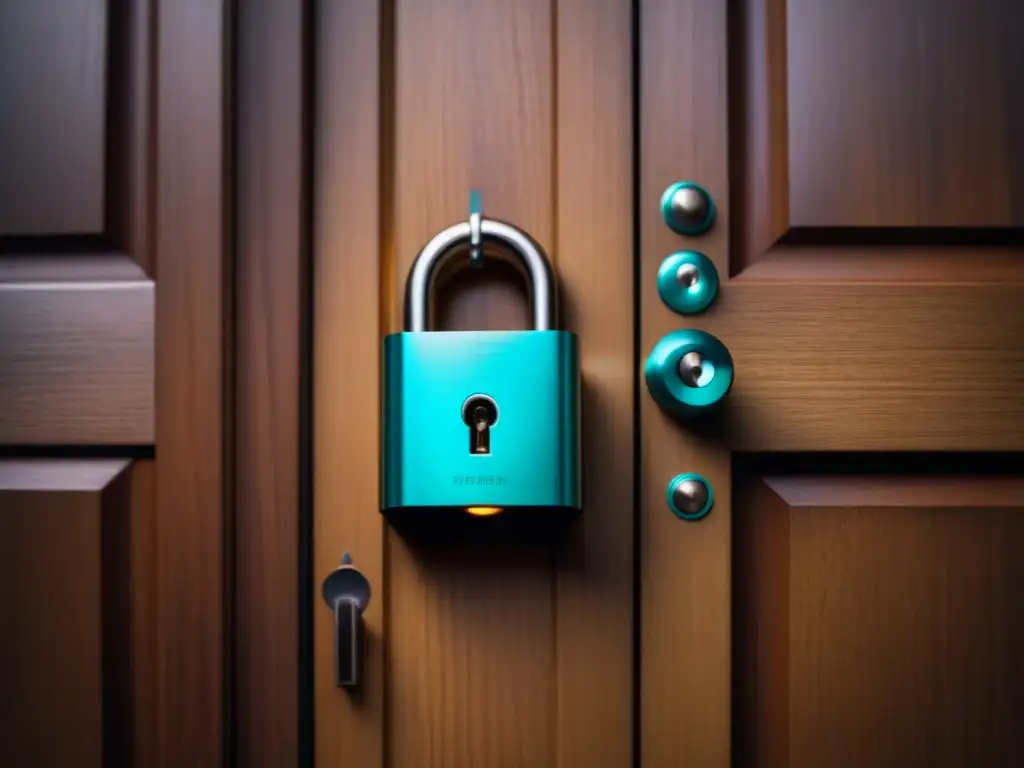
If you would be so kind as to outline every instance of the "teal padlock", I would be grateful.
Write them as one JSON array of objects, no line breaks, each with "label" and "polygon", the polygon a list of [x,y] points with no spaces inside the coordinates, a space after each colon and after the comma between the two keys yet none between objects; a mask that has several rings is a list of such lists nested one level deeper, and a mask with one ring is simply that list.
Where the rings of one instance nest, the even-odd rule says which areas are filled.
[{"label": "teal padlock", "polygon": [[[405,302],[405,331],[386,336],[383,351],[383,409],[381,510],[391,521],[421,523],[423,517],[440,521],[442,511],[466,519],[499,516],[504,520],[525,512],[531,519],[571,517],[581,509],[580,376],[578,336],[557,328],[557,285],[553,268],[540,246],[527,234],[511,224],[476,215],[437,234],[420,251],[407,278]],[[484,245],[495,246],[526,273],[531,300],[532,329],[524,331],[437,331],[429,328],[432,293],[439,272],[484,262]]]}]

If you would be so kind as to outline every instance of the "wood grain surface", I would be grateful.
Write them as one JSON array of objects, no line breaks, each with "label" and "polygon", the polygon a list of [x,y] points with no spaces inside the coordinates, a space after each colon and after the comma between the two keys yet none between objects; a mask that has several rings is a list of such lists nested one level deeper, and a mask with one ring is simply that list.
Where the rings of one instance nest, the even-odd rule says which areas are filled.
[{"label": "wood grain surface", "polygon": [[[640,397],[640,576],[641,580],[640,641],[640,763],[647,768],[674,768],[687,765],[717,768],[730,766],[730,673],[731,473],[729,445],[675,423],[659,411],[645,390]],[[658,298],[654,277],[662,260],[674,251],[693,246],[712,260],[721,276],[728,275],[730,225],[728,161],[726,4],[696,0],[651,0],[640,5],[640,202],[639,308],[641,364],[658,339],[670,330],[694,324],[673,314]],[[659,213],[660,196],[673,181],[694,180],[708,190],[718,205],[717,222],[709,233],[688,243],[666,227]],[[684,471],[703,474],[713,486],[716,502],[709,516],[698,524],[680,522],[668,509],[664,497],[671,478]]]},{"label": "wood grain surface", "polygon": [[[588,765],[603,759],[628,762],[631,749],[631,682],[632,308],[629,4],[617,0],[583,3],[480,4],[449,0],[428,8],[412,3],[321,8],[319,75],[316,204],[316,582],[349,550],[382,598],[365,613],[370,639],[364,690],[351,697],[331,686],[332,628],[327,608],[317,606],[316,732],[318,765],[354,758],[360,765],[451,766]],[[587,516],[563,562],[543,547],[496,553],[425,553],[383,529],[377,509],[378,356],[382,332],[397,330],[405,276],[417,252],[436,231],[467,216],[469,189],[481,189],[485,214],[510,221],[539,239],[565,278],[564,323],[582,337],[587,429],[594,429],[587,486]],[[526,312],[521,283],[500,273],[491,279],[453,281],[439,296],[444,328],[523,328]],[[343,181],[354,173],[366,181],[357,187]],[[454,35],[468,44],[448,46]]]},{"label": "wood grain surface", "polygon": [[[1024,446],[1022,279],[1019,245],[1021,163],[1007,131],[1019,121],[1020,69],[1005,30],[1020,12],[1013,3],[840,3],[752,0],[731,5],[727,21],[711,3],[645,3],[641,39],[641,354],[646,355],[660,337],[682,326],[707,330],[726,344],[735,362],[736,381],[722,412],[711,422],[670,422],[645,397],[641,402],[642,470],[642,750],[644,765],[729,765],[730,686],[776,686],[813,672],[816,656],[795,637],[729,627],[730,614],[788,621],[779,594],[796,594],[797,582],[813,585],[823,550],[847,564],[882,560],[891,571],[901,562],[890,547],[868,555],[875,535],[866,523],[852,531],[849,549],[840,529],[825,532],[780,576],[776,546],[788,536],[779,519],[734,518],[734,527],[756,525],[757,548],[733,551],[729,528],[729,453],[776,454],[777,464],[798,451],[806,463],[835,452],[888,451],[898,476],[902,454],[930,451],[1020,451]],[[841,727],[818,727],[819,692],[805,694],[797,719],[785,726],[786,699],[765,699],[746,711],[766,758],[755,749],[732,756],[744,764],[789,765],[850,764],[873,764],[1012,759],[1017,747],[999,719],[992,724],[994,745],[973,746],[984,727],[953,722],[953,698],[973,698],[985,712],[1008,700],[992,675],[970,691],[937,675],[922,682],[952,695],[906,720],[909,734],[951,726],[947,753],[919,755],[868,709],[855,709]],[[908,515],[899,535],[942,554],[905,563],[912,584],[931,584],[943,568],[964,567],[974,588],[1002,596],[997,576],[986,576],[975,542],[994,542],[1009,518],[986,513],[1004,494],[1002,480],[977,480],[969,525],[978,537],[959,551],[947,516]],[[681,318],[660,305],[652,279],[662,258],[683,247],[704,251],[727,278],[714,305],[703,315]],[[658,197],[669,183],[684,178],[702,183],[719,203],[717,227],[705,237],[683,240],[670,233],[659,218]],[[665,510],[664,486],[677,471],[701,471],[716,489],[716,508],[700,525],[681,525]],[[890,691],[887,672],[864,668],[865,657],[829,661],[845,676],[828,691],[831,700]],[[906,477],[865,493],[880,510],[899,493],[921,510],[940,490],[924,493]],[[755,680],[732,679],[730,641],[773,659]],[[923,588],[883,604],[878,623],[902,600],[940,614],[944,598]],[[803,632],[827,615],[822,590],[810,585],[800,608]],[[1000,608],[972,618],[988,638],[1006,631]],[[866,578],[863,592],[850,586],[844,616],[882,587]],[[870,624],[835,629],[851,642],[873,643]],[[742,591],[730,590],[730,567],[755,569]],[[881,763],[868,758],[874,733],[883,747]],[[842,753],[843,739],[858,733],[858,748]],[[1010,561],[995,559],[1001,574],[1016,574]],[[725,227],[732,243],[730,260],[724,247]],[[941,506],[967,494],[950,492]],[[910,648],[913,629],[902,624]]]},{"label": "wood grain surface", "polygon": [[305,229],[303,59],[305,13],[299,3],[255,2],[238,6],[238,137],[235,376],[235,522],[236,606],[234,630],[236,639],[235,740],[237,765],[251,768],[296,765],[300,754],[300,577],[300,458],[304,452],[300,444],[300,365],[305,343],[300,333],[307,308],[301,306],[307,269]]},{"label": "wood grain surface", "polygon": [[230,150],[226,140],[229,10],[225,4],[194,0],[159,4],[156,22],[157,40],[154,171],[157,184],[154,226],[156,269],[156,441],[157,445],[155,537],[159,543],[155,589],[157,633],[158,767],[221,765],[225,752],[225,551],[225,505],[230,459],[225,431],[230,424],[225,361],[232,351],[225,278],[229,226],[226,182]]},{"label": "wood grain surface", "polygon": [[108,24],[106,4],[87,0],[9,0],[0,5],[0,43],[4,64],[0,71],[0,167],[0,235],[100,234],[105,228],[105,178],[107,111],[106,79]]},{"label": "wood grain surface", "polygon": [[0,443],[30,445],[149,445],[154,441],[154,285],[128,257],[80,256],[41,258],[0,257]]},{"label": "wood grain surface", "polygon": [[68,460],[7,459],[0,461],[0,594],[7,614],[0,640],[0,713],[0,759],[6,765],[103,765],[151,764],[155,756],[152,725],[156,715],[153,676],[154,608],[150,589],[155,572],[152,545],[152,463],[121,460]]},{"label": "wood grain surface", "polygon": [[1017,726],[1024,671],[1018,651],[1024,641],[1024,622],[1018,609],[1024,589],[1024,569],[1018,556],[1024,534],[1024,481],[1017,479],[893,477],[750,477],[744,477],[736,509],[737,557],[738,740],[744,766],[1009,765],[1024,759],[1024,741]]}]

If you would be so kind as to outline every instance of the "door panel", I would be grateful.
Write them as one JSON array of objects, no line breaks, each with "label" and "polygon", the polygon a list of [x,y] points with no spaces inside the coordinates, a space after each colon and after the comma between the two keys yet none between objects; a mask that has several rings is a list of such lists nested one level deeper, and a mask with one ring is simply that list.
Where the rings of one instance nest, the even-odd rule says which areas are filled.
[{"label": "door panel", "polygon": [[[1024,156],[1015,139],[1024,129],[1019,77],[1024,59],[1015,41],[1024,13],[1014,0],[933,3],[926,0],[877,1],[761,0],[737,4],[732,20],[730,58],[733,131],[738,136],[734,195],[744,201],[746,219],[737,253],[740,265],[749,265],[791,230],[841,227],[898,228],[1012,227],[1024,224]],[[887,232],[887,237],[925,238],[927,232]],[[956,233],[943,232],[940,240],[956,239]]]},{"label": "door panel", "polygon": [[[670,421],[646,396],[641,400],[641,751],[644,765],[1004,765],[1019,760],[1021,746],[1008,725],[1020,717],[1020,626],[1008,606],[1023,587],[1012,547],[1019,547],[1019,461],[1005,462],[1005,478],[970,474],[992,453],[1024,451],[1024,359],[1019,308],[1024,298],[1024,266],[1019,253],[1024,167],[1011,138],[1020,132],[1021,68],[1008,31],[1021,25],[1016,3],[832,3],[815,0],[747,0],[733,4],[650,0],[641,4],[641,355],[672,329],[693,326],[718,336],[734,357],[737,380],[722,412],[703,423]],[[663,258],[684,247],[704,251],[725,281],[715,304],[701,317],[676,317],[658,299],[654,276]],[[720,208],[715,229],[701,238],[680,238],[660,218],[658,199],[669,183],[686,178],[706,186]],[[700,523],[682,523],[665,506],[665,485],[679,472],[701,472],[715,489],[715,509]],[[958,475],[921,465],[919,451],[965,452]],[[870,452],[886,452],[884,479],[850,473]],[[678,72],[688,73],[677,100],[660,98]],[[748,451],[771,461],[772,472],[749,470]]]},{"label": "door panel", "polygon": [[0,655],[6,667],[0,686],[0,761],[5,765],[68,765],[101,766],[152,757],[151,699],[153,695],[152,575],[153,493],[153,463],[118,460],[0,460],[0,599],[5,608],[4,628],[0,633]]},{"label": "door panel", "polygon": [[736,741],[741,765],[774,766],[801,765],[983,766],[1014,765],[1024,760],[1024,739],[1018,727],[1024,714],[1024,619],[1019,608],[1024,596],[1024,480],[1017,478],[743,476],[735,505]]},{"label": "door panel", "polygon": [[148,62],[150,51],[149,12],[147,3],[43,2],[16,0],[0,9],[0,113],[5,115],[0,135],[0,325],[0,443],[27,445],[149,445],[154,441],[154,291],[147,201],[152,184],[145,151],[151,125]]},{"label": "door panel", "polygon": [[0,50],[4,51],[4,66],[0,70],[0,156],[0,233],[24,235],[102,234],[104,230],[105,186],[107,81],[104,73],[107,56],[108,15],[104,3],[91,0],[9,0],[0,7]]},{"label": "door panel", "polygon": [[[759,47],[779,71],[773,85],[786,89],[767,92],[766,111],[783,111],[788,119],[787,133],[770,137],[783,146],[768,146],[785,157],[788,197],[770,202],[789,206],[789,227],[1011,227],[1024,225],[1024,156],[1017,140],[1024,130],[1024,108],[1020,103],[1020,74],[1024,60],[1016,38],[1024,22],[1024,9],[1014,0],[933,3],[926,0],[823,2],[819,0],[767,0],[764,16],[772,21],[747,30],[763,40],[744,42],[746,52]],[[764,60],[752,59],[751,67],[764,66]]]},{"label": "door panel", "polygon": [[[0,334],[0,502],[6,593],[18,611],[5,631],[0,676],[27,705],[3,720],[0,759],[4,764],[122,764],[130,758],[144,766],[220,765],[224,740],[224,476],[230,445],[223,437],[229,358],[227,249],[227,127],[228,17],[226,5],[202,0],[12,1],[0,8]],[[57,592],[72,589],[71,604]]]},{"label": "door panel", "polygon": [[[316,764],[351,761],[362,766],[529,766],[629,764],[631,749],[633,339],[630,4],[621,0],[506,3],[430,2],[317,4],[316,156],[314,177],[315,331],[315,586],[348,551],[370,580],[375,596],[364,616],[369,630],[365,684],[357,696],[333,687],[332,613],[316,598]],[[404,279],[417,252],[436,231],[467,217],[470,189],[482,191],[484,213],[524,228],[546,248],[564,282],[563,325],[581,335],[587,441],[586,513],[566,553],[539,546],[487,552],[424,552],[385,528],[378,512],[379,351],[383,334],[400,328]],[[481,278],[458,280],[441,293],[439,319],[446,328],[522,328],[526,319],[522,287],[514,274],[497,269]]]}]

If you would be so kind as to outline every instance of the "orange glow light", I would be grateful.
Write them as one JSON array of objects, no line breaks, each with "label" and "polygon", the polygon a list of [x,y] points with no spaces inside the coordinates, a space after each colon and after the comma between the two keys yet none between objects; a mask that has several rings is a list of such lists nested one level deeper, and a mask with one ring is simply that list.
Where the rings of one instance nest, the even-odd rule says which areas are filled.
[{"label": "orange glow light", "polygon": [[488,516],[497,514],[502,511],[502,507],[480,506],[476,506],[472,507],[467,507],[466,510],[469,514],[477,516]]}]

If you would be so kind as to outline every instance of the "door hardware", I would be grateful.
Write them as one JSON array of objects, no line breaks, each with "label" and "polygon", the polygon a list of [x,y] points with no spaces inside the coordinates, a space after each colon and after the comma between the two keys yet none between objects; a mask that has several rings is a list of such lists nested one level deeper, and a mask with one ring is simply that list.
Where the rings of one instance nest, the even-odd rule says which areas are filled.
[{"label": "door hardware", "polygon": [[719,277],[713,262],[700,252],[687,250],[674,253],[665,258],[659,268],[657,276],[658,293],[663,302],[675,312],[685,315],[700,313],[709,307],[717,297],[719,285]]},{"label": "door hardware", "polygon": [[713,226],[716,214],[716,207],[709,193],[701,186],[691,181],[675,182],[666,189],[662,196],[660,205],[662,216],[667,226],[678,234],[686,236],[696,236],[704,234]]},{"label": "door hardware", "polygon": [[[384,367],[381,511],[393,521],[419,525],[409,519],[481,518],[526,511],[536,520],[538,510],[557,518],[570,517],[581,509],[580,458],[580,377],[578,339],[574,332],[557,329],[557,281],[551,264],[541,248],[528,234],[513,225],[480,215],[477,196],[471,206],[470,221],[449,226],[425,244],[413,264],[406,283],[404,331],[384,338]],[[445,266],[464,267],[477,259],[484,265],[493,258],[509,259],[525,273],[531,298],[532,328],[524,331],[440,331],[430,328],[431,303],[438,273],[453,274]]]},{"label": "door hardware", "polygon": [[322,583],[322,597],[334,614],[335,655],[335,686],[353,688],[358,687],[360,679],[361,653],[364,630],[362,615],[369,603],[371,592],[369,582],[363,573],[354,566],[350,555],[345,552],[341,565],[326,576]]},{"label": "door hardware", "polygon": [[732,357],[724,344],[711,334],[697,329],[683,329],[669,333],[657,342],[647,359],[645,366],[645,381],[651,396],[662,410],[674,416],[693,417],[713,410],[731,390],[734,374]]}]

